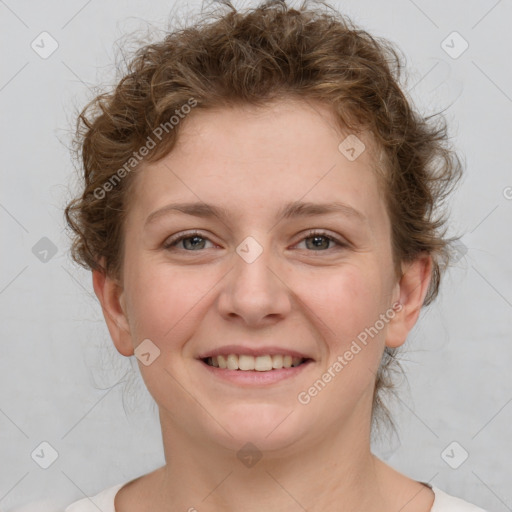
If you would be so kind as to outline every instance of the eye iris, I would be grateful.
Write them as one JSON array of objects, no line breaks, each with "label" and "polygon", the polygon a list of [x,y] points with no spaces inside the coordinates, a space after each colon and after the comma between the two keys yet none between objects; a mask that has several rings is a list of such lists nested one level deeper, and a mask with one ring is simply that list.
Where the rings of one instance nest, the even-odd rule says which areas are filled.
[{"label": "eye iris", "polygon": [[[313,247],[316,248],[322,248],[322,239],[324,242],[323,244],[324,248],[328,248],[330,241],[326,236],[320,235],[315,235],[306,239],[306,247],[308,244],[308,240],[314,240]],[[320,241],[319,245],[316,243]]]},{"label": "eye iris", "polygon": [[[197,241],[198,240],[202,240],[202,243],[203,245],[199,244],[200,248],[203,248],[205,242],[205,240],[201,237],[197,235],[195,235],[183,239],[183,243],[185,244],[185,248],[186,246],[187,241],[193,240]],[[199,246],[197,245],[192,245],[192,248],[196,248]]]}]

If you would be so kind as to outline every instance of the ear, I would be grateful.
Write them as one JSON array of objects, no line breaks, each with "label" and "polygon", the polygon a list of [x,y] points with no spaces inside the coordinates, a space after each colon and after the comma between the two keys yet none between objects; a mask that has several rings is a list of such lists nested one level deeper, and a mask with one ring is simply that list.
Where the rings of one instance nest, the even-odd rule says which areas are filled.
[{"label": "ear", "polygon": [[428,290],[432,275],[432,258],[430,254],[426,253],[421,253],[416,259],[411,262],[404,264],[402,268],[402,276],[397,284],[397,301],[401,306],[395,309],[396,315],[389,321],[386,338],[386,346],[396,348],[404,343],[409,333],[415,325]]},{"label": "ear", "polygon": [[[126,313],[126,307],[124,294],[122,286],[117,282],[100,270],[93,270],[92,274],[93,286],[96,295],[101,304],[104,317],[111,337],[117,349],[122,355],[129,356],[133,355],[134,351],[129,325]],[[101,266],[105,268],[104,261],[102,258]]]}]

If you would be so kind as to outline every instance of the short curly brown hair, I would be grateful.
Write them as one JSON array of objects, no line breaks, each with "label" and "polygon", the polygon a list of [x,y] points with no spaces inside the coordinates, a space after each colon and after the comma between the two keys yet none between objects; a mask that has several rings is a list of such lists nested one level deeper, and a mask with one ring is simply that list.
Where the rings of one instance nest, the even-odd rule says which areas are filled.
[{"label": "short curly brown hair", "polygon": [[[74,234],[71,251],[73,260],[88,269],[96,269],[116,278],[122,275],[123,251],[123,228],[130,201],[134,173],[126,172],[126,164],[157,130],[193,101],[195,110],[216,108],[239,104],[261,106],[282,98],[320,101],[332,110],[341,127],[357,134],[366,129],[374,136],[385,163],[383,191],[391,221],[393,256],[398,276],[401,263],[412,260],[423,251],[433,257],[433,276],[424,304],[429,304],[437,295],[443,270],[449,261],[449,244],[453,239],[446,238],[446,212],[440,208],[461,174],[462,164],[449,144],[445,118],[439,115],[423,117],[412,108],[412,102],[401,89],[400,82],[404,65],[399,52],[389,40],[374,37],[324,2],[303,2],[299,8],[291,8],[282,1],[271,1],[241,12],[226,1],[191,25],[168,33],[160,42],[145,45],[137,50],[115,89],[99,95],[85,107],[79,115],[75,139],[81,160],[83,185],[81,193],[65,207],[65,217]],[[376,380],[373,409],[390,417],[379,392],[394,388],[390,372],[396,358],[394,350],[386,349]],[[173,150],[182,122],[166,130],[158,144],[143,157],[145,162],[155,162]]]}]

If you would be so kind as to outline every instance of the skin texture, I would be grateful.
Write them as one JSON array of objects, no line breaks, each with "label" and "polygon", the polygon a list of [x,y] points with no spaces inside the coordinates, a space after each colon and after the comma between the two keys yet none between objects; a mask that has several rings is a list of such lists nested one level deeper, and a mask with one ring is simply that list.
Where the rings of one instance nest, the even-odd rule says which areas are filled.
[{"label": "skin texture", "polygon": [[[167,465],[126,484],[116,496],[116,511],[146,510],[253,511],[346,510],[428,512],[434,499],[430,489],[387,466],[370,452],[370,420],[375,376],[384,348],[400,346],[416,322],[431,276],[431,258],[426,254],[405,265],[401,279],[393,271],[390,222],[375,172],[371,138],[362,139],[368,148],[352,162],[337,149],[348,133],[340,133],[327,107],[306,101],[278,101],[263,108],[237,107],[191,113],[184,122],[176,148],[162,160],[138,169],[126,224],[125,254],[122,281],[117,282],[95,270],[92,281],[114,343],[120,353],[129,357],[143,340],[150,338],[161,354],[147,367],[139,361],[140,372],[159,409]],[[242,386],[223,381],[211,375],[197,358],[200,353],[229,344],[257,347],[270,345],[297,350],[315,359],[295,377],[264,387]],[[396,300],[403,306],[384,327],[307,405],[298,402],[297,394],[308,389],[345,352],[358,335],[391,309]],[[298,200],[319,203],[339,201],[361,212],[363,219],[338,213],[278,220],[277,214],[284,204]],[[148,215],[169,203],[199,201],[225,208],[230,213],[225,220],[170,213],[145,226]],[[235,251],[248,235],[262,247],[262,253],[250,264]],[[253,467],[246,467],[236,454],[248,441],[255,445],[263,457]],[[172,235],[198,229],[201,239],[179,241],[173,249],[163,248]],[[306,232],[312,228],[322,230],[346,246],[321,238],[318,249]]]}]

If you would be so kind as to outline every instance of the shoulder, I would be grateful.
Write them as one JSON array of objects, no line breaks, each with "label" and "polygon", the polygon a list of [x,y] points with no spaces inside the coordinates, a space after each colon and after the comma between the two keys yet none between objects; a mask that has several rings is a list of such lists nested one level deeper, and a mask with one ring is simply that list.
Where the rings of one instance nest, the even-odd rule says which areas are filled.
[{"label": "shoulder", "polygon": [[115,512],[114,499],[119,489],[126,483],[123,483],[107,488],[94,496],[81,499],[71,504],[65,508],[64,512],[98,512],[98,509],[104,512]]},{"label": "shoulder", "polygon": [[460,498],[450,495],[436,487],[431,487],[435,494],[435,499],[430,512],[486,512],[485,510]]}]

